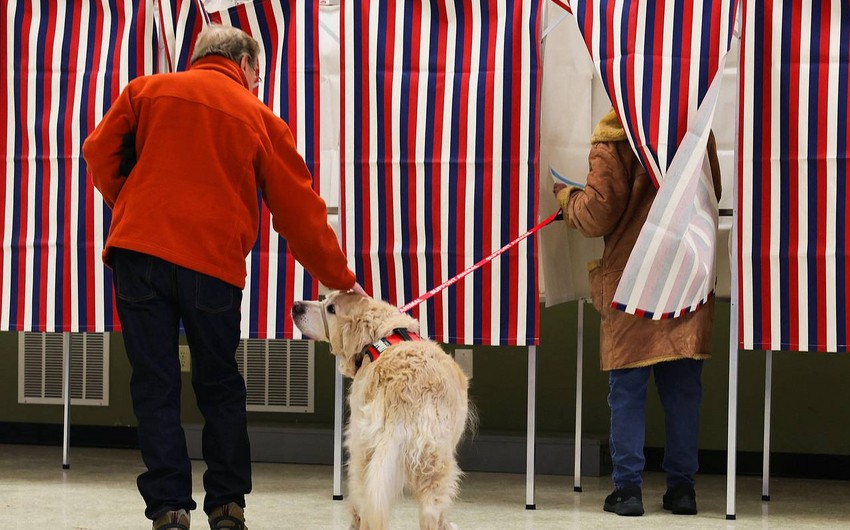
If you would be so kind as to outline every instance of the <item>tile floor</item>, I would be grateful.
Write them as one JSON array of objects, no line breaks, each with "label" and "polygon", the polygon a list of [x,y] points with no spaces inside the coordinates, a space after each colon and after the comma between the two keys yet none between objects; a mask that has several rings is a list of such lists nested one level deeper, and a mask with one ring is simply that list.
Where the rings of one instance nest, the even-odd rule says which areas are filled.
[{"label": "tile floor", "polygon": [[[850,516],[843,501],[850,496],[850,482],[774,478],[771,482],[771,502],[761,502],[761,477],[739,477],[737,481],[737,520],[726,521],[726,478],[721,475],[705,475],[698,477],[699,516],[673,516],[662,510],[663,476],[655,473],[646,474],[644,490],[645,516],[637,518],[625,518],[602,512],[601,505],[610,488],[608,477],[582,479],[583,492],[574,494],[572,476],[536,476],[536,510],[525,510],[525,476],[520,474],[471,473],[463,480],[461,496],[452,511],[452,519],[464,530],[648,528],[726,529],[783,528],[850,528]],[[62,451],[59,447],[0,445],[0,528],[52,530],[150,529],[150,523],[142,517],[143,505],[135,487],[135,477],[143,469],[138,450],[71,448],[71,470],[61,470]],[[348,530],[349,516],[345,501],[332,501],[332,467],[258,463],[254,467],[254,491],[248,498],[247,517],[250,530]],[[403,501],[394,511],[392,529],[416,530],[416,507],[411,501]],[[201,475],[205,464],[195,461],[195,500],[202,501]],[[205,518],[197,510],[192,530],[207,528]]]}]

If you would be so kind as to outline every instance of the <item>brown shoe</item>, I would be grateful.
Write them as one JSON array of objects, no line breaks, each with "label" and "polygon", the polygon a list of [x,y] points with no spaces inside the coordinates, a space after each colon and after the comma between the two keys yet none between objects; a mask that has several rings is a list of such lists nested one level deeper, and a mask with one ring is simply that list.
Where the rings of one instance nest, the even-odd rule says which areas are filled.
[{"label": "brown shoe", "polygon": [[152,527],[153,530],[189,530],[190,526],[190,515],[186,510],[182,509],[177,511],[168,511],[154,521]]},{"label": "brown shoe", "polygon": [[211,530],[247,530],[245,524],[244,509],[235,502],[231,502],[215,509],[209,514],[209,521]]}]

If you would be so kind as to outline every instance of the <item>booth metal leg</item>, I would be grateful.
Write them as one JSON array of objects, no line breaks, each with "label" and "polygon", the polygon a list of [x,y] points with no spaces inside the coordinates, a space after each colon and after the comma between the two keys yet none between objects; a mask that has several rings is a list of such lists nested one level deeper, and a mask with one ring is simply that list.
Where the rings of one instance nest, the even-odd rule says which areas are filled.
[{"label": "booth metal leg", "polygon": [[[739,323],[738,306],[740,302],[738,287],[738,266],[739,254],[738,215],[737,208],[733,207],[729,251],[730,277],[729,332],[729,365],[728,410],[727,463],[727,495],[726,520],[736,520],[736,487],[737,429],[737,413],[739,354]],[[738,201],[737,187],[733,184],[731,204],[736,205]],[[738,5],[735,16],[737,20],[741,21],[742,6]],[[740,109],[736,107],[735,123],[739,124],[741,119]],[[734,145],[738,145],[738,131],[736,126],[735,141]],[[734,156],[736,166],[740,155],[736,151]],[[741,73],[739,68],[738,77],[739,82]]]},{"label": "booth metal leg", "polygon": [[342,426],[344,414],[344,405],[343,392],[344,390],[343,377],[338,368],[339,358],[335,358],[335,384],[334,407],[334,444],[333,467],[333,500],[342,500],[342,459],[343,455],[342,438]]},{"label": "booth metal leg", "polygon": [[536,385],[536,346],[529,346],[528,351],[528,380],[527,385],[528,389],[527,432],[527,456],[526,487],[526,510],[532,510],[536,509],[535,500],[535,407]]},{"label": "booth metal leg", "polygon": [[738,338],[737,327],[738,323],[736,302],[733,294],[733,301],[730,305],[730,347],[728,405],[728,427],[727,450],[727,503],[726,520],[736,520],[735,494],[736,482],[736,461],[737,413],[738,360]]},{"label": "booth metal leg", "polygon": [[772,382],[772,351],[769,350],[765,352],[765,383],[764,406],[764,434],[763,459],[762,501],[770,501],[769,488],[770,464],[770,442],[771,408]]},{"label": "booth metal leg", "polygon": [[578,299],[577,320],[576,375],[576,395],[575,400],[576,404],[575,417],[575,433],[574,442],[575,446],[574,465],[574,492],[582,492],[581,481],[582,434],[582,397],[583,391],[582,387],[583,363],[583,323],[585,299]]},{"label": "booth metal leg", "polygon": [[70,469],[69,455],[70,435],[70,418],[71,396],[70,382],[71,368],[71,357],[70,336],[70,332],[63,332],[63,397],[64,405],[63,428],[63,458],[62,469]]}]

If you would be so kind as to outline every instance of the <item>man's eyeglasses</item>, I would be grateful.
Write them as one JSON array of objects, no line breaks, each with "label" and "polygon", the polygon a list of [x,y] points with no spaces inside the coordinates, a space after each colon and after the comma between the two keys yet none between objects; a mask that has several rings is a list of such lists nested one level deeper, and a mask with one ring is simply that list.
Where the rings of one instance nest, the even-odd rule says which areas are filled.
[{"label": "man's eyeglasses", "polygon": [[256,79],[255,83],[252,87],[252,89],[257,88],[262,81],[262,79],[259,73],[259,64],[258,62],[253,65],[252,64],[252,69],[255,75]]}]

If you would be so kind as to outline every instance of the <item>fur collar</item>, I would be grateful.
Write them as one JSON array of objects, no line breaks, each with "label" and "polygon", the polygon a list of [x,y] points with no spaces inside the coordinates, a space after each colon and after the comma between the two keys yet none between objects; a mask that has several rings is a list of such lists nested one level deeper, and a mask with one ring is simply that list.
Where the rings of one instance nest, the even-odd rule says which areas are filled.
[{"label": "fur collar", "polygon": [[627,139],[626,134],[617,115],[615,110],[612,108],[599,122],[592,134],[591,139],[591,144],[606,142],[612,142],[623,141]]}]

